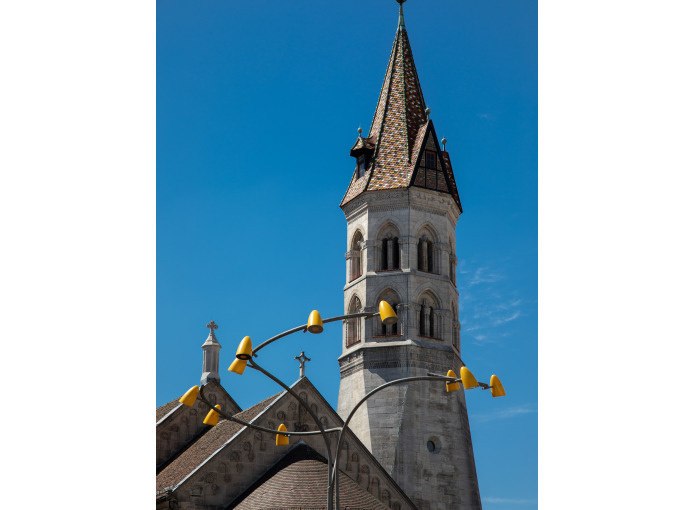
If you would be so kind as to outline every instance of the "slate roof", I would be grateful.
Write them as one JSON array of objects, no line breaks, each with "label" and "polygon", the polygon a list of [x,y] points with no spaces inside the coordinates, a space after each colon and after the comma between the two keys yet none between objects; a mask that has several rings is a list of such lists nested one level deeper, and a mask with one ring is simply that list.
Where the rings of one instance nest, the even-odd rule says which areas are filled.
[{"label": "slate roof", "polygon": [[[326,510],[327,470],[326,459],[308,446],[300,442],[300,445],[292,450],[266,473],[234,502],[230,508],[236,510]],[[340,471],[340,484],[341,508],[348,510],[390,510],[379,501],[345,474]]]},{"label": "slate roof", "polygon": [[[369,141],[374,145],[373,162],[364,176],[357,178],[356,171],[341,203],[341,207],[365,191],[405,188],[410,186],[418,157],[424,144],[427,127],[431,124],[425,111],[426,107],[406,29],[401,19],[392,48],[390,57],[370,131],[369,136],[356,142],[352,151]],[[451,193],[458,204],[457,193]]]},{"label": "slate roof", "polygon": [[179,405],[179,399],[174,400],[169,402],[161,406],[156,409],[156,422],[160,421],[164,417],[172,411],[176,407]]},{"label": "slate roof", "polygon": [[[156,421],[157,423],[172,412],[179,404],[179,397],[171,401],[156,408]],[[231,396],[220,384],[215,382],[211,382],[206,388],[223,391],[224,395],[228,401],[232,405],[235,410],[241,411],[241,409]]]},{"label": "slate roof", "polygon": [[[174,487],[218,449],[225,444],[244,427],[240,424],[227,420],[221,419],[218,424],[211,428],[176,458],[157,475],[157,491],[170,487]],[[249,422],[259,414],[281,394],[276,394],[235,415],[236,417]]]}]

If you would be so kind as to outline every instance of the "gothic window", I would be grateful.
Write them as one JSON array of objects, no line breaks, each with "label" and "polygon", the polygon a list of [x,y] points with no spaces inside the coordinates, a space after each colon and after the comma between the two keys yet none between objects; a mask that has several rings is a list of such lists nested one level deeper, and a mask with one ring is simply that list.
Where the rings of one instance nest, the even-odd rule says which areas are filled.
[{"label": "gothic window", "polygon": [[435,237],[429,229],[424,229],[419,238],[417,248],[417,264],[418,270],[431,273],[437,273],[437,266],[436,262],[438,255],[438,251],[435,246]]},{"label": "gothic window", "polygon": [[389,225],[380,230],[378,237],[379,242],[378,246],[379,251],[377,259],[378,261],[378,271],[391,271],[400,269],[400,254],[399,235],[397,230],[393,225]]},{"label": "gothic window", "polygon": [[456,303],[452,302],[451,307],[453,323],[453,344],[456,349],[460,351],[460,324],[458,318]]},{"label": "gothic window", "polygon": [[[346,347],[349,347],[360,342],[361,338],[361,318],[354,318],[346,320]],[[357,313],[361,311],[362,307],[361,302],[357,296],[353,296],[349,304],[348,314]]]},{"label": "gothic window", "polygon": [[363,265],[363,254],[362,250],[363,238],[361,232],[357,231],[353,237],[349,253],[350,269],[349,281],[352,281],[358,278],[362,275]]},{"label": "gothic window", "polygon": [[418,316],[419,335],[422,337],[433,338],[441,338],[441,331],[442,327],[441,320],[441,316],[436,298],[432,294],[428,292],[419,301],[420,308]]},{"label": "gothic window", "polygon": [[449,239],[449,278],[452,283],[456,286],[455,270],[456,272],[455,261],[455,256],[452,243]]},{"label": "gothic window", "polygon": [[[387,326],[380,321],[380,317],[379,316],[375,318],[374,329],[374,336],[379,337],[383,337],[400,336],[399,327],[399,321],[393,325]],[[399,316],[399,311],[397,307],[400,302],[399,296],[392,289],[388,289],[382,292],[376,303],[376,310],[380,301],[384,300],[388,302],[397,313]]]},{"label": "gothic window", "polygon": [[389,266],[388,253],[388,247],[389,239],[381,239],[381,263],[380,270],[388,270]]}]

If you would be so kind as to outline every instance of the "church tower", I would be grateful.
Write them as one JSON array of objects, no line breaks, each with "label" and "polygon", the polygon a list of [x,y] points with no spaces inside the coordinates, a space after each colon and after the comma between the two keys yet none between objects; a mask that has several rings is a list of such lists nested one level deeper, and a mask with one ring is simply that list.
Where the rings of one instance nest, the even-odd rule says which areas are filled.
[{"label": "church tower", "polygon": [[[347,221],[347,277],[344,292],[345,313],[376,310],[381,299],[390,302],[398,313],[399,323],[384,327],[378,319],[351,319],[344,324],[342,354],[339,360],[341,377],[338,412],[344,419],[358,400],[385,381],[432,372],[443,374],[453,367],[458,375],[462,364],[456,280],[455,227],[462,210],[448,152],[440,145],[424,99],[404,22],[403,0],[396,0],[400,4],[398,27],[374,117],[367,138],[360,134],[350,152],[357,164],[341,205]],[[446,393],[444,385],[424,381],[390,387],[367,401],[349,425],[420,510],[481,508],[464,392]]]}]

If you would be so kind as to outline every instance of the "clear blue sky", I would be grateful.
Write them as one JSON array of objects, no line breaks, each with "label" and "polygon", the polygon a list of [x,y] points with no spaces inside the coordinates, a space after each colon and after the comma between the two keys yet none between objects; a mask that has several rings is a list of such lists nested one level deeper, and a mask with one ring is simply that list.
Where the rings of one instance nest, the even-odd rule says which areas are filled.
[{"label": "clear blue sky", "polygon": [[[354,164],[348,153],[359,126],[369,129],[397,25],[397,4],[392,0],[328,2],[209,1],[192,3],[169,0],[157,3],[157,404],[164,404],[198,381],[201,370],[201,344],[208,333],[204,326],[212,318],[219,324],[218,337],[223,346],[221,372],[223,384],[244,409],[278,390],[253,372],[240,377],[225,371],[237,343],[246,333],[257,341],[304,322],[312,307],[327,316],[342,313],[346,237],[344,216],[338,206],[351,176]],[[446,136],[464,209],[457,230],[463,357],[479,378],[499,373],[509,393],[505,399],[493,399],[479,390],[467,395],[482,500],[486,509],[537,508],[537,3],[511,0],[409,0],[405,5],[406,24],[425,98],[440,137]],[[297,378],[297,363],[291,358],[303,350],[313,359],[306,374],[334,406],[337,398],[341,330],[336,324],[317,337],[299,334],[270,348],[260,361],[290,383]]]}]

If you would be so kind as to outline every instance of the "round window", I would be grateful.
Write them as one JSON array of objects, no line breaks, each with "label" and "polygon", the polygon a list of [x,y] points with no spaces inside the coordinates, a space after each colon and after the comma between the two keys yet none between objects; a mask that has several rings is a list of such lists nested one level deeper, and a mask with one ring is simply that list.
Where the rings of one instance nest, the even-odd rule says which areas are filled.
[{"label": "round window", "polygon": [[427,440],[426,444],[427,450],[431,453],[439,453],[441,449],[441,445],[438,437],[434,436],[432,436]]}]

